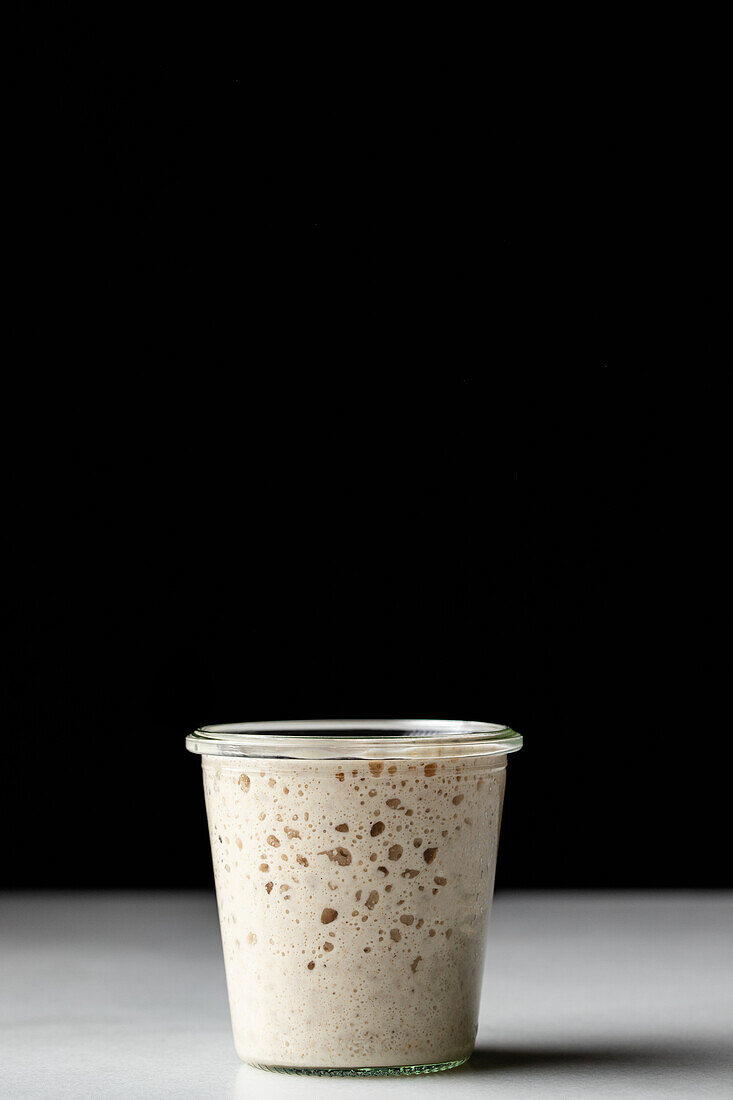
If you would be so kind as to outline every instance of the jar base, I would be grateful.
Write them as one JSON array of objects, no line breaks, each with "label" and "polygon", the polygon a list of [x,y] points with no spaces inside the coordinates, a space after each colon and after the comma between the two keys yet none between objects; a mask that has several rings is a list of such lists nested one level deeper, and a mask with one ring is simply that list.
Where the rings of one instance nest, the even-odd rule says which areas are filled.
[{"label": "jar base", "polygon": [[338,1077],[378,1077],[411,1075],[441,1072],[459,1067],[469,1061],[470,1055],[456,1060],[418,1065],[341,1068],[335,1067],[314,1068],[277,1066],[251,1062],[247,1063],[254,1068],[282,1074],[309,1076]]}]

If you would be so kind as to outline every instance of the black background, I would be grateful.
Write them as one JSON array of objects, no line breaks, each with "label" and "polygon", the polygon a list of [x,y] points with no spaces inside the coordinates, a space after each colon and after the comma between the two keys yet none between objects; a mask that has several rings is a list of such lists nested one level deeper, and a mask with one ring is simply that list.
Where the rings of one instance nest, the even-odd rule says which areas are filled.
[{"label": "black background", "polygon": [[439,145],[429,128],[378,156],[371,143],[356,155],[337,142],[335,164],[280,131],[261,142],[262,116],[239,77],[189,77],[160,64],[144,72],[92,73],[26,89],[14,178],[7,338],[14,359],[6,394],[3,765],[5,887],[188,887],[212,884],[198,760],[184,752],[184,735],[200,723],[300,717],[456,717],[508,723],[525,735],[525,750],[510,761],[498,880],[499,887],[730,887],[730,866],[718,849],[727,781],[714,742],[722,721],[712,690],[723,669],[715,657],[723,493],[717,456],[718,381],[701,370],[673,371],[660,333],[676,335],[680,318],[666,301],[667,249],[652,224],[666,200],[647,174],[642,152],[604,117],[573,116],[562,131],[536,105],[520,125],[478,139],[469,125]]}]

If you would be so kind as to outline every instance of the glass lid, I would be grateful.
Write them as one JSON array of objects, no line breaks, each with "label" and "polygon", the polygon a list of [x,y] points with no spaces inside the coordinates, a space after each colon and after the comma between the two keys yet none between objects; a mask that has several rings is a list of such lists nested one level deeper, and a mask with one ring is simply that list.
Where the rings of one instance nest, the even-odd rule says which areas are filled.
[{"label": "glass lid", "polygon": [[289,757],[311,759],[372,759],[429,756],[495,755],[516,752],[522,747],[522,737],[508,726],[483,722],[441,719],[329,719],[324,720],[264,721],[203,726],[188,736],[186,742],[188,750],[196,754],[253,757]]}]

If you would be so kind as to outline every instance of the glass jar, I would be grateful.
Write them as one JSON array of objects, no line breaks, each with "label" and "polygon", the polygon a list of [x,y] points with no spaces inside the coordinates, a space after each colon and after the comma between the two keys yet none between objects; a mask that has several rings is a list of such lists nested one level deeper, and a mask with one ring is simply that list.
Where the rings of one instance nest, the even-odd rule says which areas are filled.
[{"label": "glass jar", "polygon": [[476,1035],[485,943],[493,888],[507,755],[521,748],[522,738],[508,727],[477,722],[434,720],[254,722],[204,727],[187,737],[187,747],[201,757],[235,1048],[242,1061],[282,1072],[343,1075],[373,1075],[430,1072],[455,1067],[470,1058]]}]

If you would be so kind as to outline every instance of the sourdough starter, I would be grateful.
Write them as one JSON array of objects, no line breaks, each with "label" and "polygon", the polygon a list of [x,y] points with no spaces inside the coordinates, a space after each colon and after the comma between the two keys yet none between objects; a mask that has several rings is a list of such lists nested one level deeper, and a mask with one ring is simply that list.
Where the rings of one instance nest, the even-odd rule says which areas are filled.
[{"label": "sourdough starter", "polygon": [[473,1049],[504,786],[506,756],[440,757],[380,761],[265,759],[202,756],[202,765],[234,1039],[238,1055],[246,1062],[289,1068],[416,1066],[466,1059]]}]

